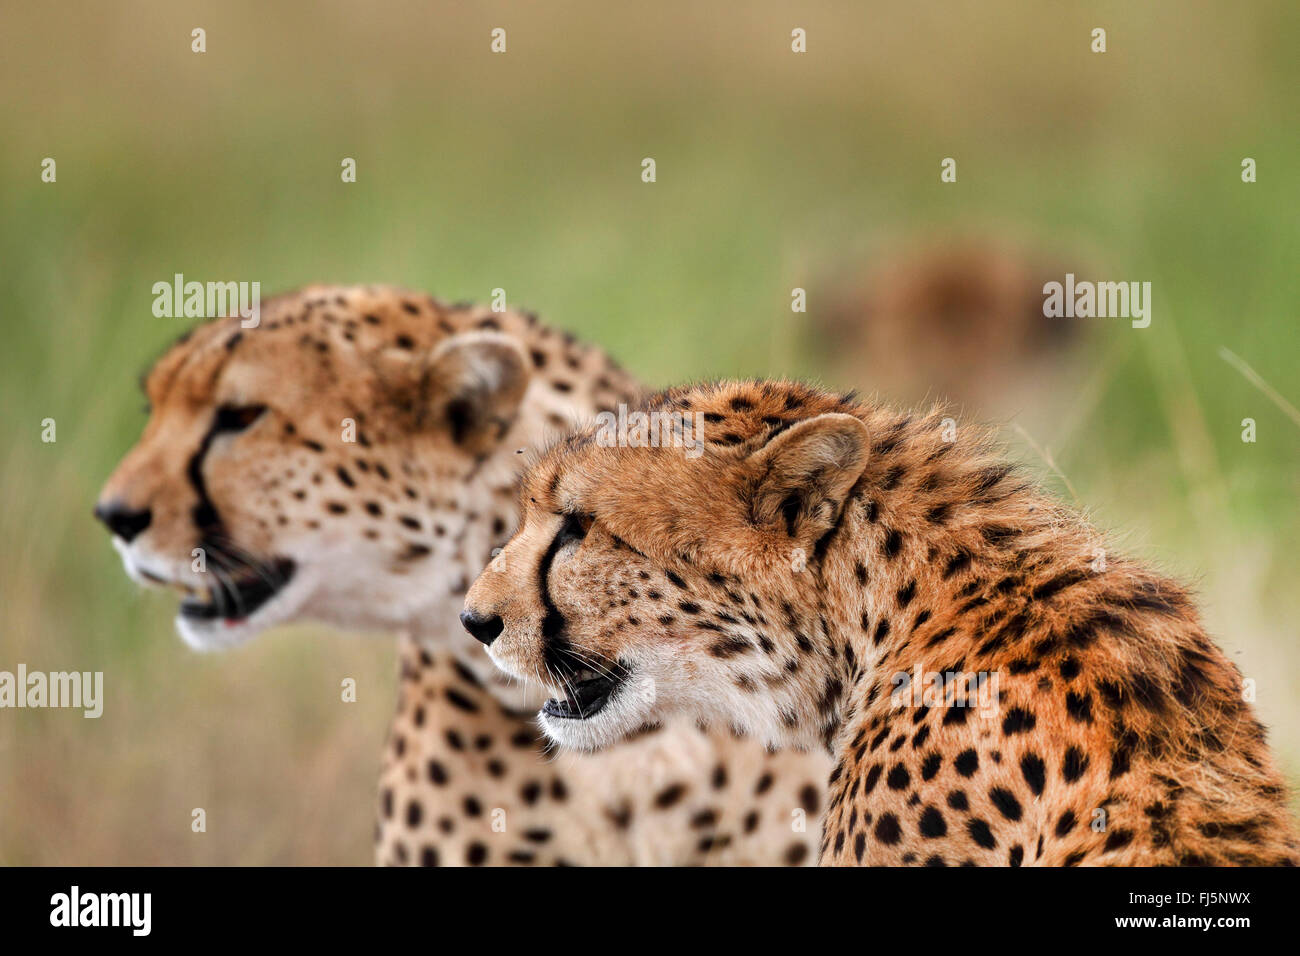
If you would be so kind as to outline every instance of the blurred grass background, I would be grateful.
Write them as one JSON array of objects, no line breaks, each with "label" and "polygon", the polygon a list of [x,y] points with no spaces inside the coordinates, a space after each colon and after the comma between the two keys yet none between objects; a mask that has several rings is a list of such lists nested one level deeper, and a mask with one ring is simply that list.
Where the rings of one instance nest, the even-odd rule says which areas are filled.
[{"label": "blurred grass background", "polygon": [[[1094,278],[1153,282],[1154,322],[1140,332],[1121,320],[1094,320],[1100,344],[1088,390],[1052,397],[1067,411],[1035,434],[1101,526],[1118,532],[1128,549],[1197,584],[1213,634],[1258,686],[1258,705],[1292,782],[1300,773],[1295,540],[1300,536],[1300,429],[1216,354],[1226,344],[1295,403],[1300,239],[1298,5],[1285,0],[1233,6],[1192,0],[1066,6],[997,2],[891,4],[499,3],[70,3],[31,5],[0,2],[0,438],[5,506],[0,512],[0,669],[104,670],[107,702],[98,722],[63,711],[0,711],[0,863],[369,863],[375,771],[396,685],[391,642],[298,628],[221,657],[190,653],[171,632],[174,596],[137,593],[89,512],[99,486],[144,424],[136,376],[187,321],[153,318],[151,284],[171,278],[260,280],[264,295],[313,281],[397,282],[450,299],[487,299],[491,289],[606,347],[648,382],[722,374],[821,375],[789,296],[829,270],[852,270],[864,244],[962,231],[1041,237],[1105,265]],[[489,30],[507,28],[508,54],[489,54]],[[339,702],[340,679],[358,678],[360,702]],[[957,158],[958,183],[940,185],[939,160]],[[1242,157],[1259,161],[1259,183],[1240,183]],[[789,52],[793,27],[808,30],[808,54]],[[1090,53],[1089,32],[1106,27],[1109,52]],[[191,808],[206,808],[208,833],[190,833]],[[342,158],[357,159],[358,182],[340,183]],[[1241,443],[1242,418],[1258,421],[1258,443]],[[207,30],[207,53],[189,52],[193,27]],[[639,181],[645,156],[658,161],[658,183]],[[42,158],[57,160],[57,184],[40,182]],[[57,443],[39,441],[45,417],[57,419]]]}]

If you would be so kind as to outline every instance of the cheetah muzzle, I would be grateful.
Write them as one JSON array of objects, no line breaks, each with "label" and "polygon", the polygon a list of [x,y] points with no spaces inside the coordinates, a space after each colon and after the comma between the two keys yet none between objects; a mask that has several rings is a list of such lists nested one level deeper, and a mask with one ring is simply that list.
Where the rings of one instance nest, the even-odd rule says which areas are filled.
[{"label": "cheetah muzzle", "polygon": [[292,580],[297,569],[297,563],[288,557],[266,561],[241,560],[236,567],[215,576],[216,584],[205,595],[201,592],[190,592],[183,598],[179,608],[179,614],[190,621],[220,621],[227,627],[240,626],[284,590]]}]

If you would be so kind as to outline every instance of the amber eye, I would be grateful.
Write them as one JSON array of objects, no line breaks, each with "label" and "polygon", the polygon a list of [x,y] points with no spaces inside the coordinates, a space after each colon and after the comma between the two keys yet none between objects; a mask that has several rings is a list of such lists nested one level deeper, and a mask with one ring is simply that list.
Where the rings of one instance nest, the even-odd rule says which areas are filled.
[{"label": "amber eye", "polygon": [[213,426],[214,433],[229,432],[240,432],[251,426],[266,410],[266,405],[223,405],[218,408]]},{"label": "amber eye", "polygon": [[557,535],[555,547],[558,548],[572,542],[580,542],[586,537],[594,520],[594,516],[590,514],[565,514],[564,523]]}]

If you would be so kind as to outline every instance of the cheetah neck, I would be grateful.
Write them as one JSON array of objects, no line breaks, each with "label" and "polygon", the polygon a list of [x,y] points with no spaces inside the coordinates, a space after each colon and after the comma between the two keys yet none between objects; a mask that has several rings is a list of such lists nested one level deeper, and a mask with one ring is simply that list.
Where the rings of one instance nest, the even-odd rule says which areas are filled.
[{"label": "cheetah neck", "polygon": [[1084,580],[1100,540],[1077,518],[1049,502],[1009,465],[984,433],[957,434],[937,412],[920,419],[881,410],[867,424],[875,439],[872,457],[827,546],[818,571],[821,599],[816,618],[800,622],[800,633],[821,635],[822,666],[810,674],[803,726],[834,750],[834,741],[850,733],[848,718],[877,696],[910,688],[920,675],[968,670],[990,638],[1025,627],[1024,601],[1030,581]]},{"label": "cheetah neck", "polygon": [[[822,634],[820,670],[809,666],[802,678],[802,728],[817,733],[836,759],[822,858],[850,853],[845,819],[862,810],[876,782],[898,797],[938,772],[945,743],[958,779],[972,778],[986,755],[994,764],[1019,752],[1011,773],[1024,776],[1027,800],[1059,784],[1089,789],[1088,806],[1110,805],[1114,813],[1145,800],[1141,821],[1150,829],[1147,862],[1295,859],[1296,838],[1262,727],[1241,694],[1241,676],[1205,633],[1189,596],[1176,584],[1105,550],[1102,537],[1077,515],[1054,505],[980,443],[955,442],[947,451],[933,441],[931,424],[906,422],[893,431],[875,422],[876,453],[823,556],[817,618],[801,622],[799,634]],[[1106,841],[1089,836],[1054,851],[1068,865],[1100,850],[1124,850],[1134,831],[1119,827]],[[1228,820],[1258,819],[1258,835],[1231,848],[1217,839]],[[1057,836],[1074,831],[1074,815],[1067,810],[1053,821]],[[995,839],[977,828],[968,832],[980,847],[992,846]],[[895,835],[885,823],[874,838],[892,847]],[[862,863],[864,837],[853,841],[853,858]],[[1019,802],[1002,817],[1007,824],[1021,818]],[[1028,740],[1045,749],[1051,759],[1022,748]]]},{"label": "cheetah neck", "polygon": [[[406,610],[400,632],[437,657],[450,656],[478,678],[482,686],[510,710],[535,712],[548,696],[540,686],[524,685],[501,672],[489,659],[484,648],[465,634],[457,619],[470,584],[506,544],[519,522],[518,487],[520,473],[533,453],[604,410],[636,402],[641,386],[600,350],[539,322],[529,315],[506,313],[496,317],[501,330],[515,338],[529,356],[533,367],[530,382],[515,420],[496,448],[476,465],[473,473],[458,480],[464,492],[456,508],[463,521],[451,536],[449,562],[436,561],[415,590],[415,603]],[[437,451],[430,451],[424,464],[429,474],[438,473]]]}]

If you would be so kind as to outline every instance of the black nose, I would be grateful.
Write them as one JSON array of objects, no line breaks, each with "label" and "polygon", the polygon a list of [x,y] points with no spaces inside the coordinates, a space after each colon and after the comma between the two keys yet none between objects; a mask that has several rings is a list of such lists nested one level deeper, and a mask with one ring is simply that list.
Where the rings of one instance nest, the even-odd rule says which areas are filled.
[{"label": "black nose", "polygon": [[94,510],[94,516],[100,520],[116,535],[128,543],[149,526],[152,518],[151,509],[133,510],[126,507],[119,502],[110,502],[106,504],[98,504]]},{"label": "black nose", "polygon": [[490,645],[499,635],[503,629],[503,621],[500,616],[480,617],[470,610],[463,610],[460,615],[460,621],[467,631],[476,639],[485,645]]}]

